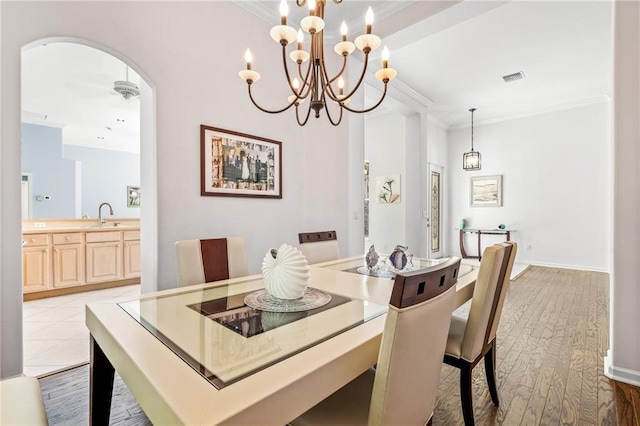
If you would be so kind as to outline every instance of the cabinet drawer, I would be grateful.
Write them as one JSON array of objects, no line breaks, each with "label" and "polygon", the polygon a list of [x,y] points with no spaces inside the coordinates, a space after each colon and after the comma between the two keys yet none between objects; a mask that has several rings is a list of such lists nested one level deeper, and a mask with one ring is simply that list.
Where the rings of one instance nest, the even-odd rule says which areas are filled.
[{"label": "cabinet drawer", "polygon": [[49,244],[49,234],[32,234],[30,235],[23,235],[23,240],[26,242],[23,247],[44,246]]},{"label": "cabinet drawer", "polygon": [[69,244],[82,243],[82,233],[66,233],[64,234],[53,234],[53,245],[64,244]]},{"label": "cabinet drawer", "polygon": [[126,241],[139,240],[140,238],[140,231],[124,231],[123,233],[125,242]]},{"label": "cabinet drawer", "polygon": [[120,232],[88,232],[86,235],[86,243],[98,242],[119,241],[121,234]]}]

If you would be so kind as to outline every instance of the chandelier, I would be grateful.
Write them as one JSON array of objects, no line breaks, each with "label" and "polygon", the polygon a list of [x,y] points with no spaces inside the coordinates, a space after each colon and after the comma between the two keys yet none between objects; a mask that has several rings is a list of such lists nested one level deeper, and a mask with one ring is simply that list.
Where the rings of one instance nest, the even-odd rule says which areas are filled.
[{"label": "chandelier", "polygon": [[[295,106],[297,123],[301,126],[306,125],[313,109],[316,118],[320,118],[320,112],[324,109],[331,124],[335,126],[339,125],[342,119],[344,110],[355,113],[365,113],[373,110],[379,106],[385,98],[387,90],[387,83],[397,75],[397,71],[389,67],[389,50],[385,47],[382,53],[382,68],[375,73],[376,78],[382,82],[384,86],[380,99],[373,106],[363,109],[356,109],[348,106],[350,99],[360,87],[366,74],[370,53],[381,45],[381,38],[371,33],[374,16],[370,6],[365,17],[365,33],[355,38],[354,43],[347,40],[347,24],[343,21],[341,25],[341,40],[332,49],[343,58],[340,70],[334,75],[330,75],[325,65],[323,31],[325,26],[324,15],[325,0],[296,0],[297,6],[304,7],[308,3],[309,15],[302,19],[298,31],[287,24],[288,7],[286,0],[282,0],[280,7],[281,23],[271,29],[270,34],[273,39],[282,46],[282,58],[285,77],[291,93],[282,109],[270,110],[259,105],[253,97],[252,86],[260,78],[260,74],[252,69],[252,56],[248,48],[245,55],[246,69],[239,72],[240,77],[247,83],[249,97],[254,105],[261,111],[274,114],[283,112]],[[347,67],[348,57],[356,48],[363,52],[364,58],[361,74],[356,84],[349,90],[346,86],[343,75]],[[287,64],[287,46],[296,41],[296,47],[289,54],[289,58],[296,64],[295,71],[291,73]],[[308,51],[303,49],[305,42],[305,32],[311,37]],[[306,112],[303,105],[308,98]],[[338,5],[343,0],[333,0]],[[339,112],[336,118],[336,108]]]},{"label": "chandelier", "polygon": [[476,108],[472,108],[468,110],[471,112],[471,151],[467,152],[463,154],[463,170],[481,170],[481,154],[473,149],[473,114]]}]

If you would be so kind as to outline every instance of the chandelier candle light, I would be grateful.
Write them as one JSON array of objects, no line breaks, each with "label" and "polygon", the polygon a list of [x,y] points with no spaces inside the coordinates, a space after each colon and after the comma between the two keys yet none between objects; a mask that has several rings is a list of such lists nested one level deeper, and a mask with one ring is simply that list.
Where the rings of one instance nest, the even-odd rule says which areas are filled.
[{"label": "chandelier candle light", "polygon": [[467,152],[463,154],[463,169],[468,171],[481,169],[481,154],[473,149],[473,114],[476,108],[472,108],[468,110],[471,112],[471,151]]},{"label": "chandelier candle light", "polygon": [[[253,104],[261,111],[274,114],[283,112],[295,106],[297,123],[302,127],[307,123],[312,110],[316,111],[314,116],[318,119],[323,108],[331,124],[335,126],[340,125],[345,110],[355,113],[365,113],[373,110],[379,106],[385,98],[387,90],[387,83],[397,75],[397,71],[389,67],[389,50],[385,47],[382,53],[382,68],[375,73],[376,78],[384,84],[383,92],[379,101],[372,106],[361,110],[347,106],[351,98],[360,87],[366,74],[370,53],[381,45],[381,38],[371,33],[374,15],[370,6],[365,17],[365,33],[355,38],[354,43],[347,40],[347,24],[343,21],[340,27],[342,40],[334,46],[334,51],[343,58],[341,68],[336,75],[330,76],[326,68],[324,54],[323,30],[325,26],[324,15],[325,0],[296,0],[297,6],[304,7],[308,3],[309,15],[301,20],[301,29],[297,30],[287,24],[288,6],[286,0],[282,0],[280,7],[281,23],[270,30],[271,37],[282,46],[282,57],[285,76],[291,92],[286,106],[277,110],[269,110],[258,105],[252,94],[252,84],[258,81],[260,74],[252,69],[252,56],[248,48],[245,55],[246,69],[239,72],[240,77],[247,83],[249,96]],[[348,57],[357,48],[364,53],[364,65],[356,85],[350,90],[346,89],[343,75],[347,67]],[[289,53],[289,57],[297,66],[297,73],[292,77],[287,64],[287,46],[295,43],[295,49]],[[329,102],[339,107],[339,116],[335,120],[330,111]],[[308,51],[303,50],[305,33],[310,35],[310,47]],[[301,114],[300,107],[309,97],[307,110]],[[337,5],[344,0],[333,0]],[[302,65],[308,61],[305,69]]]}]

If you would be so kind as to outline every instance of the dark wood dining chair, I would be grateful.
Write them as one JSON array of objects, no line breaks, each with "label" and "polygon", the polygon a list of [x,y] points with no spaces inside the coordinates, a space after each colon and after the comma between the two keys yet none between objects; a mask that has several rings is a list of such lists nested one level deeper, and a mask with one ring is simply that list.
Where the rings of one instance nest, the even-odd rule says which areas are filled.
[{"label": "dark wood dining chair", "polygon": [[319,232],[298,233],[298,235],[300,250],[307,259],[310,265],[311,264],[319,263],[339,259],[339,250],[336,231],[323,231]]},{"label": "dark wood dining chair", "polygon": [[376,368],[371,368],[290,423],[294,426],[319,425],[423,425],[430,423],[435,405],[444,351],[451,314],[454,306],[455,290],[460,263],[460,258],[453,258],[444,263],[421,270],[396,275],[386,319]]},{"label": "dark wood dining chair", "polygon": [[176,242],[178,283],[179,287],[240,277],[248,275],[244,239],[240,237],[232,237],[228,238],[202,239],[184,240]]},{"label": "dark wood dining chair", "polygon": [[460,369],[460,388],[463,417],[466,426],[474,425],[474,421],[472,397],[472,370],[484,357],[487,383],[493,403],[498,407],[499,401],[495,378],[496,356],[496,334],[505,298],[509,288],[511,273],[517,250],[517,244],[513,242],[505,242],[487,247],[484,251],[475,285],[468,317],[464,318],[453,314],[447,341],[444,362]]}]

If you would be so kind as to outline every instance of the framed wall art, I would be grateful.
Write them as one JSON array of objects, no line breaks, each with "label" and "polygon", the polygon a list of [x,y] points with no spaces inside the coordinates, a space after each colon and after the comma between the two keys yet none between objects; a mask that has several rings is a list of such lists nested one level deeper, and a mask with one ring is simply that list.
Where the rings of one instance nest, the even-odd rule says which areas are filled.
[{"label": "framed wall art", "polygon": [[281,142],[261,137],[213,127],[201,125],[201,196],[223,196],[273,198],[282,198],[282,146]]},{"label": "framed wall art", "polygon": [[497,207],[502,206],[502,175],[494,175],[490,176],[479,176],[470,178],[470,207]]},{"label": "framed wall art", "polygon": [[385,204],[400,203],[400,175],[389,175],[385,176],[376,177],[376,188],[375,186],[377,202]]},{"label": "framed wall art", "polygon": [[134,208],[139,208],[140,206],[140,186],[127,186],[127,207]]}]

